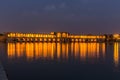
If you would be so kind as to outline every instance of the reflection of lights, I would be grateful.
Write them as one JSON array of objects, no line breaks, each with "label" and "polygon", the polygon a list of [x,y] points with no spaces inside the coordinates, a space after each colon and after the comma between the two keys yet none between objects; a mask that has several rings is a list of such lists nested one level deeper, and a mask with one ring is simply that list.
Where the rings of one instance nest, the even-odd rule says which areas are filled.
[{"label": "reflection of lights", "polygon": [[65,56],[66,50],[65,52],[66,48],[65,44],[62,44],[62,57],[65,58]]},{"label": "reflection of lights", "polygon": [[60,43],[57,43],[57,58],[60,58],[61,51],[61,47]]},{"label": "reflection of lights", "polygon": [[105,52],[106,48],[105,47],[105,43],[102,43],[102,51],[104,59],[105,57]]},{"label": "reflection of lights", "polygon": [[48,57],[54,58],[52,57],[54,56],[50,54],[52,54],[52,46],[51,48],[52,44],[53,43],[49,43],[47,44],[48,52]]},{"label": "reflection of lights", "polygon": [[88,58],[96,58],[96,55],[100,56],[99,55],[99,43],[88,43],[87,48],[88,52],[87,55],[88,53]]},{"label": "reflection of lights", "polygon": [[[97,58],[98,59],[100,55],[100,49],[104,58],[105,52],[105,43],[78,43],[77,42],[73,43],[45,43],[39,42],[41,43],[8,43],[8,47],[7,49],[8,53],[8,57],[11,58],[17,57],[18,58],[26,56],[26,57],[28,60],[33,59],[38,59],[42,58],[55,59],[53,58],[62,59],[60,58],[64,59],[68,59],[68,57],[72,57],[76,58],[76,59],[80,57],[81,60],[86,60],[88,58],[93,59]],[[113,56],[115,57],[115,61],[119,60],[118,59],[118,56],[117,55]],[[115,52],[117,53],[116,50]]]},{"label": "reflection of lights", "polygon": [[20,47],[20,43],[16,43],[16,52],[18,57],[21,56]]},{"label": "reflection of lights", "polygon": [[74,43],[75,45],[74,49],[75,47],[75,54],[74,52],[75,58],[78,56],[79,52],[79,44],[78,43]]},{"label": "reflection of lights", "polygon": [[47,56],[47,52],[48,48],[47,47],[47,43],[44,43],[43,46],[43,54],[44,52],[43,57],[46,58]]},{"label": "reflection of lights", "polygon": [[15,44],[13,43],[8,43],[8,47],[7,45],[8,49],[7,50],[8,54],[9,59],[10,58],[15,57]]},{"label": "reflection of lights", "polygon": [[34,49],[33,51],[34,46],[33,43],[26,43],[26,55],[27,59],[33,59],[34,55],[34,51],[33,53]]},{"label": "reflection of lights", "polygon": [[69,44],[66,44],[66,58],[68,59],[69,48]]},{"label": "reflection of lights", "polygon": [[42,57],[43,53],[43,43],[35,43],[38,44],[39,48],[39,57]]},{"label": "reflection of lights", "polygon": [[97,48],[96,46],[97,50],[97,56],[99,59],[99,51],[100,53],[99,48],[99,44],[97,42]]},{"label": "reflection of lights", "polygon": [[56,54],[56,43],[52,43],[52,48],[51,57],[53,60],[54,57],[55,52]]},{"label": "reflection of lights", "polygon": [[118,66],[119,62],[119,52],[118,47],[118,43],[114,43],[114,60],[115,66]]},{"label": "reflection of lights", "polygon": [[74,52],[74,43],[71,43],[71,48],[70,48],[72,55]]},{"label": "reflection of lights", "polygon": [[87,44],[85,43],[79,43],[80,47],[80,58],[83,60],[85,60],[87,51]]},{"label": "reflection of lights", "polygon": [[37,43],[35,43],[35,54],[36,52],[35,56],[37,60],[38,59],[40,55],[39,52],[39,44]]}]

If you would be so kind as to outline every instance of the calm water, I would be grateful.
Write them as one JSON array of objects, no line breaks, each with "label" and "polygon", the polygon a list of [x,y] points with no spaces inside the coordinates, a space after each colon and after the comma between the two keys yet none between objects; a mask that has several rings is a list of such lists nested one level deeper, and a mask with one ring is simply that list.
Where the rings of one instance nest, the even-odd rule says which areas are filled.
[{"label": "calm water", "polygon": [[59,80],[85,80],[120,80],[120,70],[119,59],[120,55],[119,54],[120,44],[118,43],[72,43],[26,43],[0,43],[0,59],[3,65],[9,80]]}]

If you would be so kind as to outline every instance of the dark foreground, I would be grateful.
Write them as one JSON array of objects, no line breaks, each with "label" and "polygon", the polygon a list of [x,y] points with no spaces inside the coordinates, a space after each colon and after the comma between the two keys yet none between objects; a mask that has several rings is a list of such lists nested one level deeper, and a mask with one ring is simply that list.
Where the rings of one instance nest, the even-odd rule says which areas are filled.
[{"label": "dark foreground", "polygon": [[0,62],[0,80],[8,80],[4,70],[2,64]]}]

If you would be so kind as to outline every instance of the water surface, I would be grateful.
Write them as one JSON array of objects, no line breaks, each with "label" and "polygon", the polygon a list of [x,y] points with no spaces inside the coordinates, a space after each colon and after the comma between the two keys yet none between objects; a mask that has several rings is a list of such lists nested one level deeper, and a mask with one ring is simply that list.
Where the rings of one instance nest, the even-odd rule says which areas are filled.
[{"label": "water surface", "polygon": [[0,59],[2,63],[7,74],[9,80],[59,80],[57,79],[64,80],[110,80],[120,80],[120,76],[119,56],[120,58],[119,52],[120,44],[118,43],[0,43]]}]

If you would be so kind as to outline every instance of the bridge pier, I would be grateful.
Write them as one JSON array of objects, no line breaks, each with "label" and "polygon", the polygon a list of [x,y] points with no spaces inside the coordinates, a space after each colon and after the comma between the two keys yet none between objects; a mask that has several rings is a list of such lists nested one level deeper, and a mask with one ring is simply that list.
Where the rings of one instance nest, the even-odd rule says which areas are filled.
[{"label": "bridge pier", "polygon": [[[105,40],[103,39],[82,39],[76,38],[78,39],[74,38],[69,38],[71,39],[67,38],[69,39],[65,38],[8,38],[7,41],[10,42],[105,42]],[[115,39],[114,41],[116,41]]]}]

